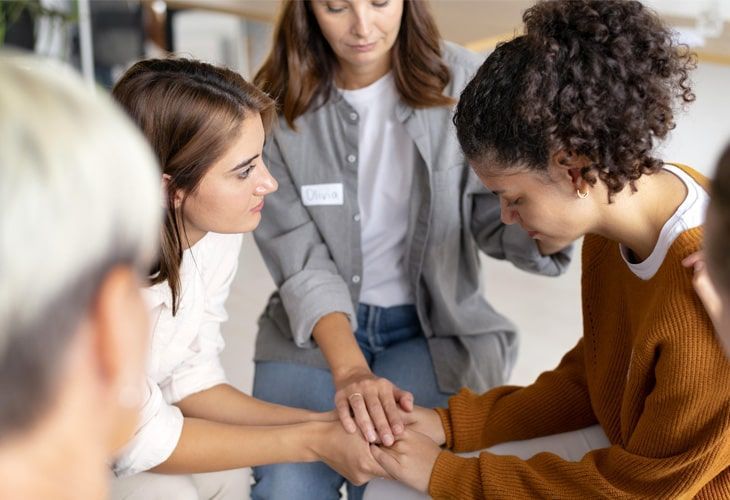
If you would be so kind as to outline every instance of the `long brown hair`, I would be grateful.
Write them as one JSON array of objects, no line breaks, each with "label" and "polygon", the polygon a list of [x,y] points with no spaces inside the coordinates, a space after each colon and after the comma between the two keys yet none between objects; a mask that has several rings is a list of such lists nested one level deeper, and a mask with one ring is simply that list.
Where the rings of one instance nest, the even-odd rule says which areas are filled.
[{"label": "long brown hair", "polygon": [[[175,59],[151,59],[138,62],[127,71],[113,89],[113,95],[144,133],[158,157],[162,173],[168,175],[165,217],[161,232],[161,247],[158,264],[150,275],[151,285],[168,281],[172,293],[173,315],[177,312],[181,284],[179,274],[183,251],[183,239],[185,231],[181,216],[186,197],[196,190],[208,169],[225,153],[238,133],[245,118],[254,113],[260,113],[266,132],[270,129],[275,113],[274,101],[235,72],[197,61],[179,58]],[[185,195],[179,208],[175,208],[175,194],[179,191]]]},{"label": "long brown hair", "polygon": [[[318,101],[325,103],[334,87],[334,75],[337,68],[336,56],[322,33],[312,10],[311,0],[285,0],[274,31],[273,47],[267,59],[254,78],[254,83],[274,98],[290,127],[294,128],[294,121],[312,107]],[[396,86],[404,102],[414,108],[454,105],[455,100],[442,93],[452,77],[441,55],[441,39],[426,0],[405,0],[399,32],[392,51],[392,70]]]}]

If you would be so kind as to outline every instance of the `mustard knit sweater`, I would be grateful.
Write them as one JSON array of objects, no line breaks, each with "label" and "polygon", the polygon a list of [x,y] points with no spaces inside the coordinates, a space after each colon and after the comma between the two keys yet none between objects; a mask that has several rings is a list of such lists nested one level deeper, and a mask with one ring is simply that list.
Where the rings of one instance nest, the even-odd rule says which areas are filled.
[{"label": "mustard knit sweater", "polygon": [[[502,442],[526,439],[575,430],[600,423],[612,446],[590,452],[579,462],[569,462],[549,453],[541,453],[527,460],[484,452],[477,458],[462,458],[444,450],[439,456],[430,479],[429,492],[434,498],[478,498],[501,499],[543,498],[566,499],[621,498],[679,498],[730,499],[730,365],[714,336],[711,323],[691,285],[692,271],[681,266],[681,259],[701,248],[702,230],[697,228],[684,232],[675,240],[656,275],[646,282],[635,276],[622,260],[617,243],[595,235],[586,236],[583,246],[582,291],[584,336],[554,370],[542,374],[532,385],[525,387],[504,386],[478,396],[465,389],[449,400],[449,409],[438,409],[447,437],[446,447],[458,452],[483,449]],[[691,169],[685,169],[704,186],[707,181]]]}]

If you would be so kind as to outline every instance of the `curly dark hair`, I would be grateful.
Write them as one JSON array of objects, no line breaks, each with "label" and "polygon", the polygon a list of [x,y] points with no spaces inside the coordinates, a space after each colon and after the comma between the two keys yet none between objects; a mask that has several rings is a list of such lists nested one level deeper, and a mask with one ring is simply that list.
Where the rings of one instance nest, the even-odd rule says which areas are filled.
[{"label": "curly dark hair", "polygon": [[724,289],[726,293],[730,294],[730,144],[728,144],[721,156],[717,166],[714,179],[712,183],[710,209],[713,217],[712,234],[708,234],[706,238],[707,246],[707,258],[711,265],[713,273],[713,279]]},{"label": "curly dark hair", "polygon": [[652,12],[636,1],[612,0],[550,0],[538,3],[524,13],[525,34],[497,46],[462,93],[454,118],[459,140],[467,158],[479,161],[488,168],[527,168],[533,170],[547,170],[551,153],[561,150],[588,158],[591,164],[582,170],[583,178],[593,186],[599,177],[608,187],[609,199],[641,176],[661,170],[662,161],[651,155],[655,139],[663,139],[674,126],[675,104],[684,106],[694,100],[688,73],[696,67],[696,57],[687,46],[677,44],[670,29]]}]

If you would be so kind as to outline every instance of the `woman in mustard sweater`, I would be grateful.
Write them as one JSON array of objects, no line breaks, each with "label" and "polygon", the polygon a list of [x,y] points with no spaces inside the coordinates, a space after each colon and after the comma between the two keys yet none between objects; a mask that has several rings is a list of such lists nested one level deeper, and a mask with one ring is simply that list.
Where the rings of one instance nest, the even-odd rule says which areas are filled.
[{"label": "woman in mustard sweater", "polygon": [[[523,226],[535,239],[563,245],[583,236],[582,279],[583,337],[557,366],[526,387],[503,386],[480,395],[464,390],[449,400],[448,408],[412,412],[413,423],[392,448],[370,447],[374,456],[391,476],[436,498],[730,498],[730,365],[714,335],[712,325],[692,287],[692,273],[681,261],[701,248],[704,213],[709,200],[705,178],[688,167],[667,164],[651,154],[655,141],[664,138],[673,126],[673,106],[694,100],[688,77],[695,64],[693,55],[674,43],[671,31],[638,2],[578,0],[541,2],[524,13],[525,34],[497,47],[462,94],[454,121],[464,154],[484,184],[501,198],[502,221]],[[536,439],[543,446],[539,453],[524,454],[523,442],[467,458],[439,449],[440,444],[455,452],[483,450],[496,444]],[[576,437],[588,436],[582,447],[576,445]],[[382,491],[367,496],[386,498]]]}]

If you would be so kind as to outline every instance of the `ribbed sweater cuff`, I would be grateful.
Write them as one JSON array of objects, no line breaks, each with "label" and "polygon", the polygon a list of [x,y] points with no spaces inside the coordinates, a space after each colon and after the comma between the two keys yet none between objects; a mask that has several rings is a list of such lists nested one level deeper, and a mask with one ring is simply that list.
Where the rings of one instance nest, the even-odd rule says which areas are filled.
[{"label": "ribbed sweater cuff", "polygon": [[435,499],[457,499],[461,500],[483,498],[478,458],[464,458],[447,451],[442,451],[439,455],[433,469],[429,484],[429,494]]},{"label": "ribbed sweater cuff", "polygon": [[453,446],[453,429],[451,423],[450,413],[449,409],[445,408],[437,408],[435,409],[439,416],[444,430],[445,438],[445,445],[444,445],[447,449],[451,449]]}]

